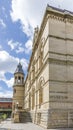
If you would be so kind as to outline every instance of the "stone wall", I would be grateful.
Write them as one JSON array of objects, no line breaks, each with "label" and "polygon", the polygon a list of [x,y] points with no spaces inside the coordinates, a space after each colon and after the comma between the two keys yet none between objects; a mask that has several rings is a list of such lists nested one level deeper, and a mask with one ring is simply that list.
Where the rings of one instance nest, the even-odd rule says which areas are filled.
[{"label": "stone wall", "polygon": [[65,128],[66,126],[66,128],[73,127],[73,110],[69,110],[63,109],[65,110],[59,109],[54,109],[52,110],[53,109],[49,110],[48,123],[48,128],[63,128],[61,127]]},{"label": "stone wall", "polygon": [[[73,79],[73,16],[68,13],[68,15],[66,15],[64,11],[59,10],[51,8],[52,9],[48,8],[50,9],[47,9],[39,32],[35,43],[33,47],[33,51],[31,56],[30,63],[28,69],[28,75],[25,82],[25,86],[24,109],[28,109],[30,111],[32,119],[33,122],[46,128],[50,128],[69,127],[73,127]],[[40,95],[40,88],[41,88],[42,92]],[[34,103],[33,100],[33,95],[34,97]],[[33,94],[33,90],[34,88],[34,92]],[[42,100],[40,100],[41,98],[42,96]],[[32,108],[32,104],[34,104],[33,106]]]}]

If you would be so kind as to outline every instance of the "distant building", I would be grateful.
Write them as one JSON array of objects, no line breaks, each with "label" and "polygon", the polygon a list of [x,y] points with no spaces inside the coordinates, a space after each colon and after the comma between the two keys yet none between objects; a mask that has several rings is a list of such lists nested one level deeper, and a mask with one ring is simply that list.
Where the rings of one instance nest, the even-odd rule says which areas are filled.
[{"label": "distant building", "polygon": [[24,72],[23,72],[21,64],[19,63],[16,70],[14,74],[13,97],[13,106],[12,104],[13,120],[15,122],[19,122],[23,121],[22,118],[25,120],[31,117],[33,123],[35,123],[42,126],[42,127],[49,128],[69,127],[73,127],[73,13],[66,10],[63,10],[59,9],[49,6],[47,6],[43,20],[40,29],[38,27],[35,29],[33,41],[32,55],[31,56],[27,74],[26,80],[24,80]]},{"label": "distant building", "polygon": [[0,109],[12,109],[12,98],[8,98],[0,97]]}]

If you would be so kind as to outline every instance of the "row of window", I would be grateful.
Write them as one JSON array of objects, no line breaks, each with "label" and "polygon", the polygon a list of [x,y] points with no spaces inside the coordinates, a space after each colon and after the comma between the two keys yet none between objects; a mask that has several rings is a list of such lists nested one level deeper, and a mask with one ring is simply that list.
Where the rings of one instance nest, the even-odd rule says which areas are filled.
[{"label": "row of window", "polygon": [[[32,93],[29,93],[29,97],[28,101],[25,102],[28,103],[30,111],[31,109],[32,111],[37,104],[35,103],[39,102],[39,108],[40,108],[43,102],[43,89],[41,89],[43,88],[39,89],[38,94],[34,92],[36,91],[33,89]],[[38,100],[40,101],[36,101],[36,99]],[[37,98],[35,97],[38,96]]]},{"label": "row of window", "polygon": [[[35,106],[37,102],[39,102],[39,107],[41,107],[41,105],[43,102],[43,88],[44,82],[45,82],[43,77],[41,77],[39,81],[38,88],[38,90],[36,92],[35,89],[30,88],[33,90],[30,92],[28,92],[29,96],[28,103],[29,101],[29,109],[34,109]],[[27,98],[27,97],[28,96],[24,97]],[[35,101],[38,100],[40,101]],[[36,98],[36,100],[34,99]],[[25,93],[26,93],[26,92],[25,91]],[[36,103],[35,104],[35,102],[36,102]]]},{"label": "row of window", "polygon": [[30,69],[28,73],[28,79],[29,81],[27,82],[30,82],[34,79],[37,72],[38,71],[39,71],[43,64],[43,44],[41,44],[39,48],[39,50],[37,54],[38,56],[37,60],[36,61],[34,56],[33,59],[33,61],[32,61]]},{"label": "row of window", "polygon": [[[36,75],[38,71],[40,71],[41,66],[42,68],[43,62],[43,55],[44,51],[43,49],[43,45],[42,41],[36,49],[37,49],[37,60],[34,55],[33,58],[30,69],[28,73],[28,77],[27,82],[25,85],[25,95],[26,93],[30,96],[29,97],[28,101],[27,101],[29,105],[29,109],[32,110],[30,109],[34,109],[35,106],[37,101],[36,100],[36,99],[40,101],[38,101],[39,103],[39,108],[43,102],[43,89],[41,80],[40,80],[38,85],[39,87],[38,91],[36,93],[34,88],[33,90],[31,85],[31,87],[29,90],[30,85],[33,81],[34,80]],[[28,96],[24,97],[27,98],[27,97]],[[35,97],[38,96],[37,98]],[[32,92],[31,90],[32,88]],[[27,92],[28,90],[28,94]],[[26,98],[25,100],[27,100]]]}]

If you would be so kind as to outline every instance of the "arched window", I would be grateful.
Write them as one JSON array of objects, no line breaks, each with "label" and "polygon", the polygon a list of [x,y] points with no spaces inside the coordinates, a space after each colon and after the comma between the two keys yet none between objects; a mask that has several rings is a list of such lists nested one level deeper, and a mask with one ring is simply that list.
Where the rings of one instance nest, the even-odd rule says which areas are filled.
[{"label": "arched window", "polygon": [[18,83],[22,82],[21,81],[21,77],[19,75],[18,77]]},{"label": "arched window", "polygon": [[43,102],[43,88],[44,82],[45,82],[43,77],[41,77],[39,81],[39,106],[40,108]]},{"label": "arched window", "polygon": [[16,93],[16,89],[14,87],[14,95]]},{"label": "arched window", "polygon": [[15,85],[17,82],[17,76],[15,76]]},{"label": "arched window", "polygon": [[34,109],[35,103],[35,89],[32,89],[32,109]]}]

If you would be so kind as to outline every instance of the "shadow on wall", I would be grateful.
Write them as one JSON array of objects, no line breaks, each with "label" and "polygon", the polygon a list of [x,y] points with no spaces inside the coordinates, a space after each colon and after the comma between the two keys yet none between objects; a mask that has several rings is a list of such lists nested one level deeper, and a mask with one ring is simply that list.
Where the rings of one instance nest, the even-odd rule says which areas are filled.
[{"label": "shadow on wall", "polygon": [[21,123],[25,123],[32,122],[31,116],[29,112],[20,112],[19,118],[20,122]]}]

